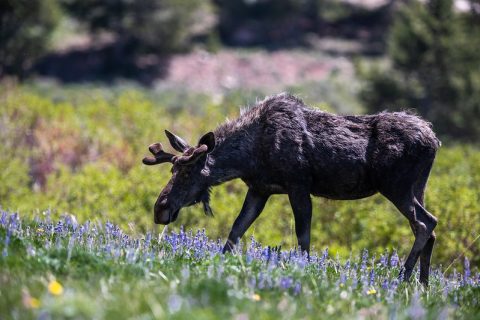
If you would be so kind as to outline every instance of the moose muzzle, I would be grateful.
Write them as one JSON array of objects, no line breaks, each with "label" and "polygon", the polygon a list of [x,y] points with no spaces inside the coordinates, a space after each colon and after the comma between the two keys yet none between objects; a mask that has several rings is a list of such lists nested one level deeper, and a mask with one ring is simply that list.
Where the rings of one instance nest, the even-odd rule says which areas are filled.
[{"label": "moose muzzle", "polygon": [[179,210],[172,210],[166,203],[166,201],[157,201],[154,208],[154,221],[156,224],[160,224],[167,225],[172,222],[173,222],[178,218]]}]

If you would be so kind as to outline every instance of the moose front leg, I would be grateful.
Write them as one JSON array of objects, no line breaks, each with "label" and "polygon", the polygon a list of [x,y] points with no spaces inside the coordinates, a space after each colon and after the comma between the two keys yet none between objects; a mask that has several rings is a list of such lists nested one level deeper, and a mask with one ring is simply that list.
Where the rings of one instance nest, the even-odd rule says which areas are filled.
[{"label": "moose front leg", "polygon": [[311,198],[309,192],[301,190],[296,190],[289,193],[289,199],[292,207],[295,220],[295,228],[299,246],[301,250],[305,251],[309,254],[310,246],[310,235],[311,227],[312,209]]},{"label": "moose front leg", "polygon": [[248,191],[245,199],[240,213],[235,221],[233,225],[227,241],[222,251],[223,253],[227,252],[231,252],[234,247],[250,226],[256,219],[259,216],[263,209],[269,196],[260,194],[257,193],[250,188]]}]

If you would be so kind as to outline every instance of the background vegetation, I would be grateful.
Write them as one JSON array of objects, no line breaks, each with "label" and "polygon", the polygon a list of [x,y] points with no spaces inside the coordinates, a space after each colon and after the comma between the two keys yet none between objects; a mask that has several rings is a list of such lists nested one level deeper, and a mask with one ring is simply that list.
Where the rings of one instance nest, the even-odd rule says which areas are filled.
[{"label": "background vegetation", "polygon": [[396,15],[388,40],[388,66],[375,66],[366,76],[366,86],[361,95],[368,109],[373,112],[388,109],[398,109],[398,106],[413,106],[424,116],[433,122],[440,133],[465,140],[478,140],[480,132],[480,56],[477,52],[480,48],[480,39],[476,36],[480,31],[480,11],[473,11],[468,14],[459,14],[454,11],[453,0],[429,1],[426,5],[413,1],[408,5],[402,6]]},{"label": "background vegetation", "polygon": [[[114,91],[101,89],[85,88],[43,90],[40,96],[38,87],[14,86],[2,90],[0,124],[1,153],[0,170],[1,174],[0,197],[3,208],[29,214],[49,209],[57,215],[67,212],[75,214],[81,220],[110,220],[136,231],[152,230],[152,205],[170,177],[169,164],[151,168],[141,165],[141,159],[148,153],[147,146],[156,140],[168,144],[161,128],[168,128],[192,142],[224,120],[238,115],[239,107],[255,101],[232,93],[220,102],[214,102],[207,96],[192,96],[190,101],[196,101],[190,107],[183,95],[176,99],[174,92],[157,95],[136,89]],[[470,245],[477,235],[480,227],[480,204],[478,190],[480,183],[480,151],[474,146],[451,146],[447,144],[440,149],[430,180],[427,195],[427,208],[439,217],[437,249],[434,258],[435,263],[447,265],[457,256],[466,253],[475,265],[479,263],[479,244]],[[406,253],[412,243],[413,237],[406,221],[391,204],[380,196],[358,201],[332,201],[316,198],[314,204],[312,235],[313,245],[319,250],[329,246],[331,252],[346,257],[365,248],[378,253],[396,248]],[[204,217],[201,206],[183,209],[178,222],[168,227],[177,230],[182,226],[204,228],[211,238],[225,238],[241,207],[246,188],[241,181],[233,181],[214,189],[212,201],[215,218]],[[265,211],[246,235],[253,235],[265,245],[291,247],[295,245],[293,218],[286,196],[274,196],[268,203]]]}]

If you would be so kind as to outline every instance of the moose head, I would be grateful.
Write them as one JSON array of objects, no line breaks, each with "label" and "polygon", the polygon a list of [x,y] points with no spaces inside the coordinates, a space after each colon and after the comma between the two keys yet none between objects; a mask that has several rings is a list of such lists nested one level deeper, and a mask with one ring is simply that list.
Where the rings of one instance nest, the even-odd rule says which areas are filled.
[{"label": "moose head", "polygon": [[142,160],[145,165],[155,165],[168,162],[174,164],[171,170],[172,177],[160,194],[154,206],[154,222],[157,224],[162,224],[166,225],[176,220],[181,208],[202,202],[204,210],[206,215],[213,215],[212,211],[209,205],[209,191],[207,161],[208,154],[215,148],[215,137],[213,132],[210,132],[201,137],[196,147],[191,146],[181,138],[166,130],[165,131],[166,135],[171,145],[174,149],[183,154],[179,155],[170,154],[164,151],[161,143],[156,143],[149,146],[149,150],[154,156],[146,157]]}]

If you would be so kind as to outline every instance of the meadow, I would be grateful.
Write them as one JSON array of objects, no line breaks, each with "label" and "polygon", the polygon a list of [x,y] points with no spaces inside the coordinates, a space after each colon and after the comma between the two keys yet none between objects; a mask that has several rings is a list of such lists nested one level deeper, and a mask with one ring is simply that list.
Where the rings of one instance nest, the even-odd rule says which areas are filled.
[{"label": "meadow", "polygon": [[[331,317],[474,318],[478,312],[480,249],[479,235],[480,225],[480,151],[477,146],[457,143],[444,139],[431,174],[426,197],[427,208],[438,217],[437,240],[432,260],[434,268],[430,289],[424,289],[415,281],[407,285],[397,280],[399,265],[414,240],[406,219],[381,195],[358,201],[331,201],[315,197],[313,208],[312,244],[316,253],[309,262],[295,250],[293,217],[286,197],[274,196],[244,238],[243,254],[224,256],[218,253],[242,204],[246,189],[241,181],[233,181],[213,189],[211,204],[215,215],[212,219],[204,215],[200,206],[183,209],[177,222],[165,229],[153,226],[152,208],[158,194],[170,177],[169,165],[146,167],[140,164],[149,144],[159,141],[167,145],[162,129],[168,129],[194,144],[203,133],[213,129],[227,118],[237,117],[241,109],[264,97],[262,93],[237,91],[211,96],[177,90],[156,92],[130,87],[107,88],[100,86],[65,87],[26,85],[5,82],[0,85],[0,203],[2,209],[0,229],[0,314],[8,318],[43,317],[82,318],[146,318],[171,316],[175,318],[273,318],[312,317],[321,314]],[[321,101],[304,96],[306,104],[330,111],[338,111]],[[281,247],[281,251],[273,251],[267,247]]]},{"label": "meadow", "polygon": [[168,318],[175,319],[282,319],[322,317],[344,319],[358,318],[363,319],[476,319],[479,311],[480,274],[471,272],[468,259],[464,260],[465,272],[445,275],[442,269],[434,268],[431,276],[430,287],[426,289],[416,281],[406,284],[397,278],[401,262],[396,252],[375,256],[365,250],[359,255],[342,262],[326,249],[308,257],[295,250],[280,251],[261,246],[252,236],[243,250],[227,255],[221,255],[222,242],[209,239],[202,230],[138,234],[134,236],[110,222],[79,224],[74,216],[68,215],[54,221],[48,211],[29,219],[2,210],[0,220],[1,251],[0,304],[2,319],[14,318],[135,319]]}]

